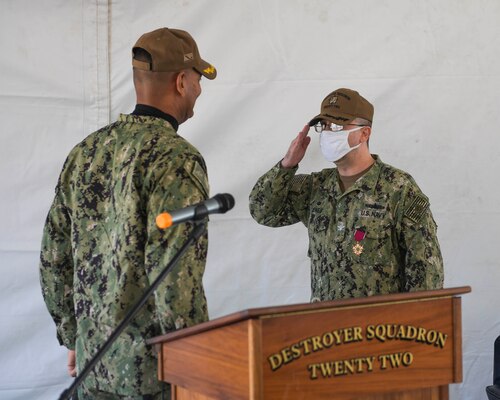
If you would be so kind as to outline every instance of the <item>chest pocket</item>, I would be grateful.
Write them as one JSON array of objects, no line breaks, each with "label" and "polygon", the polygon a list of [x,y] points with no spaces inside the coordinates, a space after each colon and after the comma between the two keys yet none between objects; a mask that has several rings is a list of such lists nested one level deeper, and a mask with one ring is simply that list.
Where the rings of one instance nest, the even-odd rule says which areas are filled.
[{"label": "chest pocket", "polygon": [[[360,245],[362,249],[360,254],[356,254],[353,247],[353,258],[364,263],[372,264],[376,264],[388,262],[394,252],[392,244],[392,235],[394,228],[391,220],[366,218],[361,220],[354,228],[352,235],[352,242],[353,246]],[[358,241],[356,240],[356,236],[360,239],[360,233],[356,235],[356,231],[364,231],[365,233],[364,238]]]}]

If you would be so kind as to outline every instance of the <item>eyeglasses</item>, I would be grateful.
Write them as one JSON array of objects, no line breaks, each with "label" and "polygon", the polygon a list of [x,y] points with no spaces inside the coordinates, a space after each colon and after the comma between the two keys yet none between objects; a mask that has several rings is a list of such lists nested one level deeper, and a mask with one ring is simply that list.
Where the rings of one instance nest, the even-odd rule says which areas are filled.
[{"label": "eyeglasses", "polygon": [[[344,130],[345,126],[342,125],[338,125],[334,123],[323,121],[321,121],[314,125],[314,126],[316,133],[320,133],[324,131],[341,132],[340,131]],[[362,126],[366,126],[368,125],[354,124],[353,125],[352,123],[347,125]]]}]

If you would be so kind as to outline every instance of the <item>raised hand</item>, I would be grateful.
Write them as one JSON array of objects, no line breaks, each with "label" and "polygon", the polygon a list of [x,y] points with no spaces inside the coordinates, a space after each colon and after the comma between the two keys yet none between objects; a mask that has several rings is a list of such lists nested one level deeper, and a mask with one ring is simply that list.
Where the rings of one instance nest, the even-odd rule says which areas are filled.
[{"label": "raised hand", "polygon": [[309,125],[305,125],[294,140],[292,141],[288,150],[285,156],[281,162],[282,168],[292,168],[299,164],[299,163],[303,158],[306,152],[308,146],[311,140],[308,134],[310,127]]}]

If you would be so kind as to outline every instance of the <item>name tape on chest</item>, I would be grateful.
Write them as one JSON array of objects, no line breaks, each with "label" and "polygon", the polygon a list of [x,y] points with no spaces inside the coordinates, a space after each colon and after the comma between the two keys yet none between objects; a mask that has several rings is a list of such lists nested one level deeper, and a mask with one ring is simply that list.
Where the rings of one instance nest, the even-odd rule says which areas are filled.
[{"label": "name tape on chest", "polygon": [[386,216],[386,209],[385,205],[377,203],[373,203],[373,204],[366,203],[363,209],[361,209],[360,213],[360,217],[365,217],[379,219],[384,219]]},{"label": "name tape on chest", "polygon": [[367,208],[360,210],[360,216],[362,217],[366,217],[378,219],[384,219],[386,215],[385,209],[384,211],[375,210],[371,209],[365,209]]}]

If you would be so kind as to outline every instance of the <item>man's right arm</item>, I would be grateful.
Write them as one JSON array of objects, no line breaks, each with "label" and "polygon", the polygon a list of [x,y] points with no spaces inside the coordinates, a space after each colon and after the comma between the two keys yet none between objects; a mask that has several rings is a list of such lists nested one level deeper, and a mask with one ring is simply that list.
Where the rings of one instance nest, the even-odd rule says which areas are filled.
[{"label": "man's right arm", "polygon": [[307,219],[310,188],[310,176],[304,175],[295,175],[299,163],[303,158],[311,139],[308,135],[309,125],[305,125],[291,144],[284,158],[257,181],[250,194],[249,201],[250,212],[252,216],[259,224],[274,227],[290,225],[300,221],[307,225]]},{"label": "man's right arm", "polygon": [[255,220],[260,224],[272,227],[279,227],[293,224],[301,221],[306,224],[308,216],[308,211],[311,177],[308,175],[295,175],[297,167],[288,169],[282,168],[281,161],[274,167],[261,177],[260,177],[250,193],[249,200],[250,213]]}]

